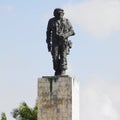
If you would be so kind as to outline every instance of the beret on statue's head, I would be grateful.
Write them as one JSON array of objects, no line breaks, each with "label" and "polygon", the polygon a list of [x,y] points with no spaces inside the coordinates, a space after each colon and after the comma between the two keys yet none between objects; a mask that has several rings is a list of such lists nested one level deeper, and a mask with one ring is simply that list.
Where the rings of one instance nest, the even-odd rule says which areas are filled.
[{"label": "beret on statue's head", "polygon": [[62,13],[64,14],[64,10],[60,8],[55,8],[53,14],[55,16],[57,15],[55,14]]}]

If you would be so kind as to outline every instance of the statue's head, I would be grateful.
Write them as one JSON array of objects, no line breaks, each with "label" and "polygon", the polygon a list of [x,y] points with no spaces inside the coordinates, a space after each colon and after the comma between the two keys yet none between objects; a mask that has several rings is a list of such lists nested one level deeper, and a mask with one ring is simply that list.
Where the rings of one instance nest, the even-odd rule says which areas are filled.
[{"label": "statue's head", "polygon": [[62,19],[64,15],[64,10],[60,8],[55,8],[57,9],[54,9],[53,15],[58,19]]}]

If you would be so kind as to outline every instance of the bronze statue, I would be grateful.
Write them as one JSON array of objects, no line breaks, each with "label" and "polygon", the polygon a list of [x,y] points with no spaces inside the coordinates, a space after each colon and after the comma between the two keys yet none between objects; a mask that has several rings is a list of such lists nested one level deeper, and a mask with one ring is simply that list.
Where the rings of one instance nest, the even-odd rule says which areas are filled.
[{"label": "bronze statue", "polygon": [[67,56],[69,53],[70,49],[72,46],[72,42],[69,40],[68,39],[69,36],[75,35],[74,31],[73,30],[72,26],[69,20],[63,17],[64,15],[64,10],[60,8],[56,8],[53,13],[54,17],[49,20],[48,22],[46,36],[47,39],[46,40],[48,47],[48,51],[51,52],[52,57],[53,61],[53,67],[55,71],[55,75],[64,75],[66,74],[67,66]]}]

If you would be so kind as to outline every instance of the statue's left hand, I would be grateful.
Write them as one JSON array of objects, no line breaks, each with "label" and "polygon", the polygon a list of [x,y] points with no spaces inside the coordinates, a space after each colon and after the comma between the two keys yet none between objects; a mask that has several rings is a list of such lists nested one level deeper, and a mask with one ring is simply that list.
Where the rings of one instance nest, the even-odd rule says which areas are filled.
[{"label": "statue's left hand", "polygon": [[65,35],[60,35],[59,38],[61,39],[65,39]]}]

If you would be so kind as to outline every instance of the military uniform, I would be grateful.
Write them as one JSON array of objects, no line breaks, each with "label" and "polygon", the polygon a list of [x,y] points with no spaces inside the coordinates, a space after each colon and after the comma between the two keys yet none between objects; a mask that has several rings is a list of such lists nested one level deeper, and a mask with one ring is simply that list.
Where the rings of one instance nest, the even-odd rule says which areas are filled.
[{"label": "military uniform", "polygon": [[72,26],[68,19],[64,18],[59,20],[54,17],[50,19],[48,23],[47,30],[47,37],[46,41],[48,45],[51,48],[48,48],[52,55],[53,61],[53,67],[56,72],[55,71],[55,75],[61,75],[63,71],[67,70],[67,57],[66,59],[68,52],[68,37],[72,35],[74,35],[74,30],[73,32]]}]

